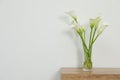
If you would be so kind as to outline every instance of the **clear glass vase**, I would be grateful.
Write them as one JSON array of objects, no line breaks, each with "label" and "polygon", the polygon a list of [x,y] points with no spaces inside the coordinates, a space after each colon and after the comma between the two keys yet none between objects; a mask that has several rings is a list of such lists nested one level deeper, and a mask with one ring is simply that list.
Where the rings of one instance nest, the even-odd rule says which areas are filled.
[{"label": "clear glass vase", "polygon": [[[83,71],[92,71],[93,66],[92,63],[91,54],[89,53],[83,53],[85,54],[84,58],[83,67]],[[89,56],[89,54],[90,54],[90,55]]]}]

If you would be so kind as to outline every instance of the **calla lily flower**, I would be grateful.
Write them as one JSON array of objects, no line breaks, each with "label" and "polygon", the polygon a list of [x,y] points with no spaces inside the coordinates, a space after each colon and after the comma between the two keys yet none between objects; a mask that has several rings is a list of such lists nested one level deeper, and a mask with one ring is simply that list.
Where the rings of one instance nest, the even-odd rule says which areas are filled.
[{"label": "calla lily flower", "polygon": [[82,37],[82,34],[86,31],[86,27],[81,25],[79,26],[75,26],[73,27],[77,33],[81,35]]},{"label": "calla lily flower", "polygon": [[71,16],[76,23],[78,23],[77,18],[77,17],[74,11],[68,11],[70,12],[65,12],[70,16]]},{"label": "calla lily flower", "polygon": [[102,18],[98,17],[94,19],[90,19],[90,24],[91,30],[94,26],[97,30],[100,20],[101,22],[101,19]]},{"label": "calla lily flower", "polygon": [[67,14],[73,17],[76,16],[75,12],[74,11],[70,11],[65,13],[67,13]]},{"label": "calla lily flower", "polygon": [[79,29],[80,28],[76,26],[72,28],[79,34],[80,33]]},{"label": "calla lily flower", "polygon": [[86,27],[81,25],[80,28],[80,29],[82,33],[86,31]]},{"label": "calla lily flower", "polygon": [[108,27],[108,25],[102,24],[100,28],[98,30],[98,35],[99,35],[103,32],[106,27]]}]

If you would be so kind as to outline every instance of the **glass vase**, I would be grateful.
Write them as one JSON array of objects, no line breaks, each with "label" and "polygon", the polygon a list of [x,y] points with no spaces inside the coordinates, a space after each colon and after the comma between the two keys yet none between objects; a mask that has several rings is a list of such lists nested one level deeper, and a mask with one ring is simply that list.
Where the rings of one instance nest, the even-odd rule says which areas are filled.
[{"label": "glass vase", "polygon": [[93,66],[92,65],[91,53],[87,52],[89,53],[84,52],[84,58],[83,67],[83,71],[92,71]]}]

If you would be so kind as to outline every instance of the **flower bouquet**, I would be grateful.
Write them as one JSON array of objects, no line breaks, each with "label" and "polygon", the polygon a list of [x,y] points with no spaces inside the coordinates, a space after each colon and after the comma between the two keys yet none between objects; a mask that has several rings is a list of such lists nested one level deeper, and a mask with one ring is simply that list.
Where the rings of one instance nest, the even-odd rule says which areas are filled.
[{"label": "flower bouquet", "polygon": [[79,36],[82,42],[82,44],[84,52],[84,57],[83,70],[86,71],[91,71],[93,66],[92,65],[92,58],[91,60],[92,53],[92,49],[94,44],[96,40],[101,34],[107,26],[107,25],[104,24],[100,25],[101,17],[97,17],[94,19],[90,19],[89,22],[89,29],[90,27],[89,31],[90,29],[89,34],[89,40],[87,43],[86,38],[86,28],[87,30],[86,26],[84,26],[80,24],[79,24],[77,16],[72,12],[68,12],[67,14],[71,17],[72,21],[72,24],[71,25],[75,31]]}]

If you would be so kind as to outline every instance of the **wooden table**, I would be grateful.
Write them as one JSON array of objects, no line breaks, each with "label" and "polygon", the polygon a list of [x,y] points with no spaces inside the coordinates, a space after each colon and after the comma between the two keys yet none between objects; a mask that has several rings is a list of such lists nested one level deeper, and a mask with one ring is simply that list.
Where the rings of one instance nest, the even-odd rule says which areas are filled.
[{"label": "wooden table", "polygon": [[93,71],[89,72],[85,72],[81,70],[83,69],[79,68],[62,68],[61,73],[61,80],[120,80],[120,68],[94,68]]}]

